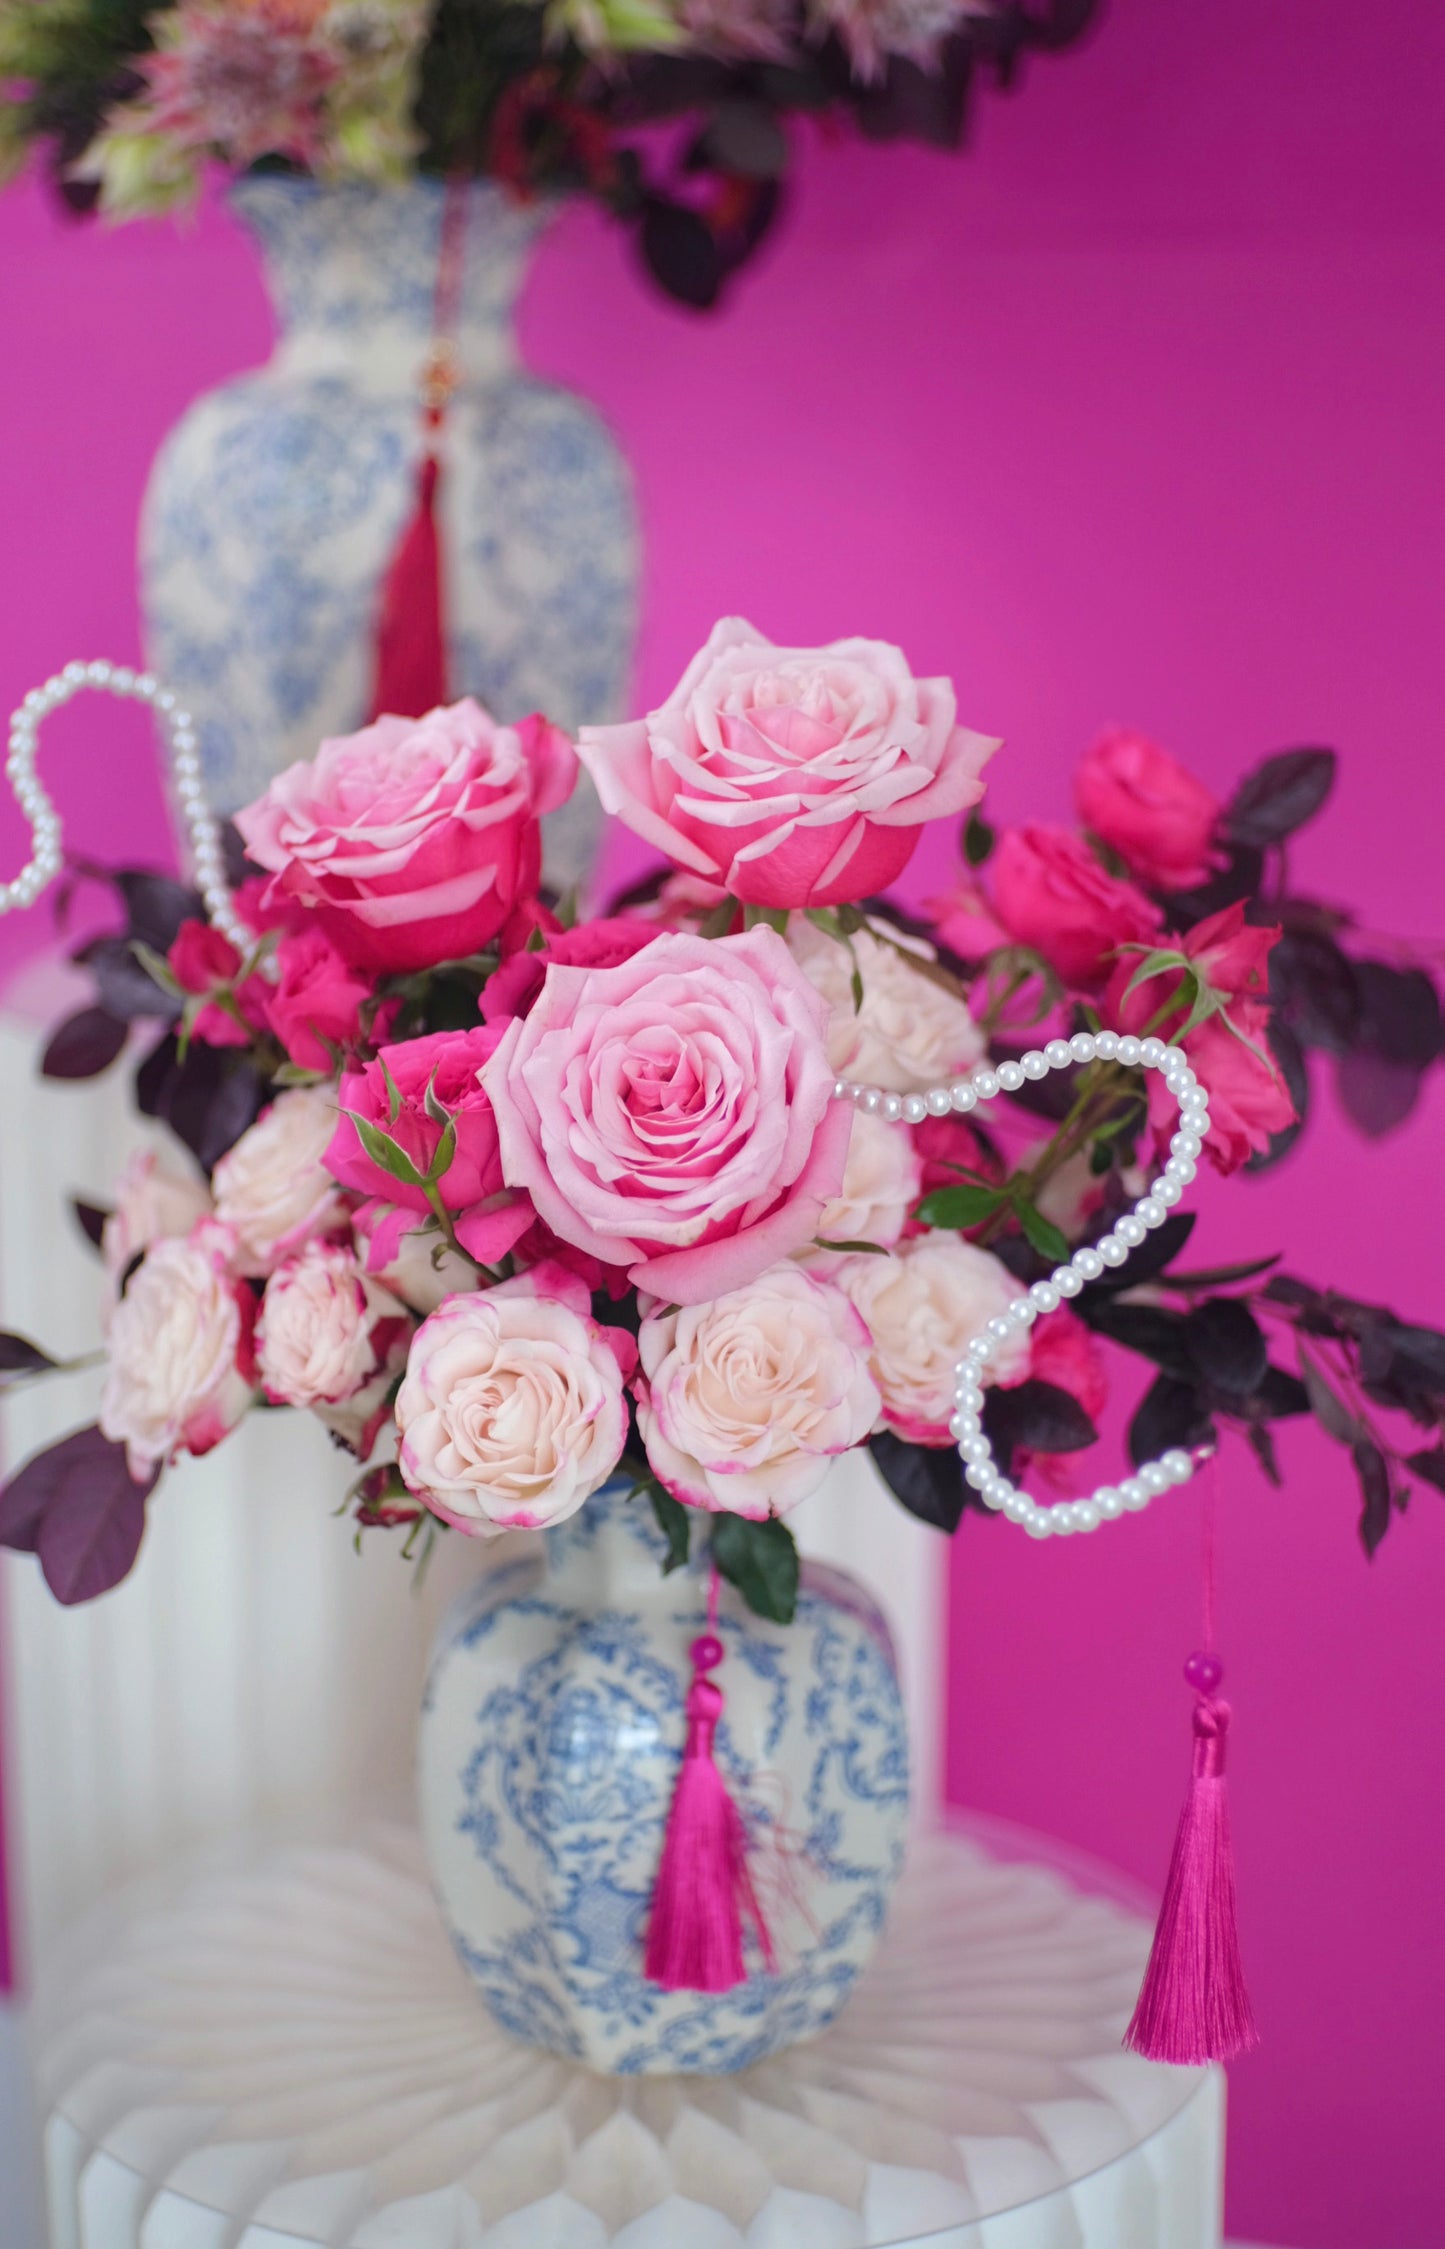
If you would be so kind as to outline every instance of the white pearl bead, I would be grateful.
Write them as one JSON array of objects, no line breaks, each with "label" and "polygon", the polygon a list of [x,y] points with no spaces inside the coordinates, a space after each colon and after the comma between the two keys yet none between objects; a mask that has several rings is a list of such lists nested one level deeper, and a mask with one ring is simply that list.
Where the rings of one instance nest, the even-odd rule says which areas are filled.
[{"label": "white pearl bead", "polygon": [[929,1090],[925,1097],[926,1108],[929,1114],[936,1117],[946,1115],[951,1107],[951,1095],[947,1087],[936,1087]]},{"label": "white pearl bead", "polygon": [[1089,1246],[1083,1246],[1075,1252],[1071,1261],[1074,1272],[1087,1282],[1097,1279],[1104,1270],[1104,1261],[1096,1248]]},{"label": "white pearl bead", "polygon": [[969,1462],[964,1469],[964,1480],[975,1490],[985,1493],[996,1480],[992,1467],[975,1462]]},{"label": "white pearl bead", "polygon": [[1082,1532],[1090,1532],[1098,1527],[1102,1519],[1098,1505],[1091,1499],[1082,1499],[1074,1503],[1075,1523],[1078,1530]]},{"label": "white pearl bead", "polygon": [[1114,1234],[1104,1237],[1097,1245],[1100,1256],[1107,1267],[1116,1269],[1126,1264],[1129,1254],[1129,1246],[1119,1238],[1116,1230]]},{"label": "white pearl bead", "polygon": [[1132,1216],[1147,1229],[1154,1229],[1163,1223],[1168,1214],[1166,1206],[1160,1202],[1156,1195],[1151,1194],[1142,1199],[1136,1206]]},{"label": "white pearl bead", "polygon": [[1120,1496],[1126,1509],[1132,1511],[1141,1511],[1148,1505],[1151,1493],[1140,1477],[1135,1476],[1125,1480],[1119,1487]]},{"label": "white pearl bead", "polygon": [[1121,1494],[1116,1488],[1109,1486],[1102,1486],[1093,1494],[1093,1503],[1098,1509],[1101,1520],[1116,1520],[1124,1511],[1124,1504]]},{"label": "white pearl bead", "polygon": [[1037,1509],[1024,1520],[1022,1527],[1028,1536],[1037,1540],[1043,1540],[1054,1534],[1054,1525],[1050,1519],[1052,1510],[1046,1509]]},{"label": "white pearl bead", "polygon": [[1025,1052],[1021,1059],[1021,1067],[1025,1078],[1031,1081],[1038,1081],[1049,1074],[1049,1063],[1045,1054],[1039,1048]]},{"label": "white pearl bead", "polygon": [[836,1080],[833,1090],[833,1099],[847,1099],[850,1091],[849,1082],[841,1078]]},{"label": "white pearl bead", "polygon": [[1111,1060],[1117,1057],[1120,1036],[1112,1030],[1105,1029],[1095,1035],[1096,1054],[1100,1059]]},{"label": "white pearl bead", "polygon": [[886,1122],[896,1122],[901,1119],[903,1112],[903,1103],[900,1096],[891,1091],[883,1094],[879,1112]]},{"label": "white pearl bead", "polygon": [[1073,1059],[1081,1065],[1091,1063],[1095,1058],[1097,1050],[1094,1035],[1084,1032],[1074,1033],[1068,1043]]},{"label": "white pearl bead", "polygon": [[1173,1134],[1170,1145],[1172,1153],[1191,1159],[1197,1159],[1202,1151],[1200,1139],[1189,1130],[1179,1130]]},{"label": "white pearl bead", "polygon": [[992,1458],[992,1452],[987,1438],[980,1433],[965,1433],[958,1435],[957,1444],[960,1458],[971,1464],[988,1463]]},{"label": "white pearl bead", "polygon": [[928,1113],[925,1101],[922,1096],[916,1093],[910,1093],[903,1099],[903,1117],[911,1124],[921,1123]]},{"label": "white pearl bead", "polygon": [[1057,1269],[1052,1277],[1053,1284],[1062,1297],[1072,1299],[1080,1294],[1084,1283],[1081,1274],[1069,1268]]},{"label": "white pearl bead", "polygon": [[1197,1168],[1193,1161],[1181,1155],[1171,1157],[1165,1167],[1165,1179],[1177,1185],[1180,1189],[1191,1184],[1195,1177]]},{"label": "white pearl bead", "polygon": [[1181,1485],[1190,1480],[1194,1472],[1194,1463],[1188,1452],[1180,1448],[1171,1448],[1161,1456],[1160,1464],[1172,1484]]},{"label": "white pearl bead", "polygon": [[995,1511],[1002,1510],[1005,1494],[1005,1487],[998,1478],[980,1488],[980,1496],[984,1505]]},{"label": "white pearl bead", "polygon": [[998,1065],[997,1074],[999,1086],[1004,1090],[1010,1092],[1017,1091],[1024,1082],[1024,1073],[1020,1063],[1015,1060],[1005,1060]]},{"label": "white pearl bead", "polygon": [[1072,1054],[1068,1041],[1061,1038],[1054,1038],[1047,1042],[1044,1051],[1047,1060],[1051,1068],[1063,1068],[1071,1062]]},{"label": "white pearl bead", "polygon": [[1135,1035],[1125,1035],[1120,1038],[1117,1058],[1122,1064],[1132,1067],[1138,1066],[1142,1052],[1142,1043]]},{"label": "white pearl bead", "polygon": [[882,1095],[879,1089],[872,1087],[865,1087],[859,1095],[858,1106],[868,1114],[877,1114],[882,1102]]},{"label": "white pearl bead", "polygon": [[1114,1230],[1117,1237],[1123,1244],[1130,1248],[1139,1246],[1145,1240],[1146,1226],[1136,1213],[1128,1213],[1118,1221]]},{"label": "white pearl bead", "polygon": [[1060,1302],[1059,1292],[1052,1282],[1041,1281],[1033,1284],[1030,1289],[1029,1295],[1040,1314],[1047,1315],[1057,1310]]},{"label": "white pearl bead", "polygon": [[1010,1486],[1005,1489],[1002,1505],[1004,1513],[1015,1522],[1027,1522],[1034,1513],[1033,1503],[1027,1495]]},{"label": "white pearl bead", "polygon": [[1166,1053],[1164,1043],[1156,1036],[1150,1035],[1143,1040],[1140,1051],[1140,1063],[1146,1067],[1157,1069],[1164,1065]]},{"label": "white pearl bead", "polygon": [[1151,1195],[1152,1201],[1171,1209],[1181,1199],[1182,1189],[1176,1178],[1171,1177],[1166,1175],[1154,1184]]},{"label": "white pearl bead", "polygon": [[955,1080],[949,1088],[952,1108],[961,1115],[971,1111],[976,1104],[977,1096],[973,1085],[964,1080]]},{"label": "white pearl bead", "polygon": [[986,1325],[985,1334],[998,1344],[1011,1340],[1014,1330],[1012,1321],[1006,1316],[1001,1315],[990,1318]]},{"label": "white pearl bead", "polygon": [[1072,1502],[1057,1502],[1046,1510],[1040,1510],[1047,1515],[1053,1534],[1061,1536],[1070,1536],[1076,1528]]},{"label": "white pearl bead", "polygon": [[1137,1473],[1138,1480],[1152,1496],[1157,1496],[1168,1488],[1171,1480],[1168,1472],[1159,1461],[1151,1461],[1140,1468]]},{"label": "white pearl bead", "polygon": [[996,1096],[1000,1089],[1000,1081],[995,1071],[985,1066],[981,1066],[972,1073],[972,1083],[976,1097],[980,1100],[989,1100]]}]

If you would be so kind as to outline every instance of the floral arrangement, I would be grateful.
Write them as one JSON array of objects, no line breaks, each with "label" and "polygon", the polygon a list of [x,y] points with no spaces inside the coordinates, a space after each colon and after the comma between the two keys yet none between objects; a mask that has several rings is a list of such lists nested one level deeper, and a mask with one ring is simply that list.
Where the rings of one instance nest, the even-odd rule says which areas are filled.
[{"label": "floral arrangement", "polygon": [[[234,942],[180,882],[129,870],[111,876],[127,922],[81,949],[96,997],[51,1037],[46,1074],[90,1077],[138,1041],[137,1103],[175,1142],[131,1161],[108,1209],[78,1209],[104,1265],[105,1378],[98,1422],[27,1463],[0,1497],[0,1543],[35,1552],[61,1600],[83,1600],[123,1577],[140,1546],[148,1500],[170,1463],[220,1444],[249,1411],[284,1405],[314,1412],[358,1464],[346,1502],[358,1532],[392,1530],[412,1557],[445,1525],[474,1538],[558,1523],[619,1477],[665,1528],[672,1567],[705,1526],[715,1564],[763,1614],[789,1617],[798,1579],[787,1513],[859,1446],[906,1509],[951,1533],[981,1495],[957,1442],[959,1354],[1072,1258],[1043,1315],[989,1350],[982,1425],[1005,1474],[1031,1463],[1054,1493],[1050,1529],[1090,1528],[1071,1492],[1126,1351],[1152,1370],[1126,1440],[1136,1463],[1240,1433],[1277,1480],[1276,1425],[1310,1413],[1353,1455],[1371,1552],[1415,1482],[1445,1489],[1445,1335],[1281,1272],[1274,1255],[1212,1271],[1182,1262],[1194,1220],[1173,1207],[1201,1159],[1225,1176],[1277,1163],[1306,1123],[1310,1048],[1335,1055],[1345,1107],[1368,1134],[1398,1123],[1445,1040],[1427,970],[1365,949],[1346,913],[1289,891],[1285,842],[1329,794],[1332,753],[1294,749],[1265,761],[1223,805],[1158,746],[1125,731],[1101,736],[1074,776],[1080,826],[990,827],[978,810],[994,742],[960,724],[951,682],[913,677],[899,649],[866,639],[782,649],[735,618],[719,625],[667,701],[638,721],[566,737],[541,717],[504,727],[470,700],[324,743],[236,818],[229,872]],[[660,855],[655,873],[594,919],[539,891],[539,817],[566,799],[582,761],[608,809]],[[916,917],[887,898],[931,820],[961,823],[957,882]],[[1160,1105],[1193,1072],[1208,1094],[1207,1131],[1178,1133]],[[1110,1230],[1143,1193],[1164,1141],[1173,1188],[1119,1243]],[[58,1363],[36,1343],[0,1337],[0,1377],[27,1381]]]},{"label": "floral arrangement", "polygon": [[[493,175],[523,194],[587,192],[637,230],[652,275],[675,297],[700,307],[715,303],[726,277],[753,253],[774,219],[790,155],[785,119],[802,114],[853,122],[867,136],[959,144],[972,81],[982,71],[1009,85],[1028,50],[1061,50],[1085,31],[1098,0],[0,0],[0,178],[43,143],[67,201],[124,217],[167,211],[195,199],[207,166],[292,168],[328,181],[396,182],[413,171]],[[682,120],[683,136],[663,161],[639,128]]]}]

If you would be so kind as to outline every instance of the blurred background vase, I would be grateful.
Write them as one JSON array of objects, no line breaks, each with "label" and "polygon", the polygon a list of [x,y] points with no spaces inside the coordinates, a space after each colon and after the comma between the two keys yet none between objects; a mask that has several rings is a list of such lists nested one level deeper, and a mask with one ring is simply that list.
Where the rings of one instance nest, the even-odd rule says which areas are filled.
[{"label": "blurred background vase", "polygon": [[[196,712],[208,785],[217,807],[230,811],[255,796],[276,771],[365,720],[373,687],[375,622],[381,581],[413,506],[423,436],[417,387],[431,342],[445,189],[432,179],[384,191],[268,175],[243,179],[232,191],[232,205],[259,244],[281,334],[270,362],[197,400],[158,453],[142,513],[140,563],[148,659]],[[442,429],[439,522],[451,693],[471,693],[503,720],[540,709],[569,729],[622,714],[635,625],[637,536],[628,469],[595,411],[517,365],[512,306],[549,211],[479,182],[469,192],[457,332],[461,380]],[[583,798],[548,839],[549,874],[568,881],[586,869],[596,830],[595,800]]]}]

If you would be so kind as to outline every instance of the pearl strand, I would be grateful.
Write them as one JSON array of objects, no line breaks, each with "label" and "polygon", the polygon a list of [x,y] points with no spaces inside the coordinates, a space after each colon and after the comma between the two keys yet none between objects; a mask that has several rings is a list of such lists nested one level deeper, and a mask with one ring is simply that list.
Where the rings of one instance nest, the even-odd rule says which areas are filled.
[{"label": "pearl strand", "polygon": [[1152,1497],[1188,1481],[1207,1452],[1172,1448],[1117,1484],[1100,1486],[1086,1498],[1042,1507],[998,1470],[982,1421],[984,1374],[994,1354],[1109,1269],[1118,1269],[1168,1215],[1196,1174],[1209,1122],[1208,1096],[1183,1051],[1158,1039],[1106,1031],[1056,1038],[1014,1060],[980,1065],[966,1075],[909,1095],[839,1078],[833,1095],[889,1122],[920,1124],[929,1116],[967,1115],[979,1105],[1045,1077],[1052,1070],[1103,1060],[1159,1072],[1178,1106],[1178,1122],[1163,1169],[1140,1200],[1097,1243],[1080,1247],[1046,1279],[1035,1283],[971,1340],[954,1368],[953,1414],[949,1424],[968,1482],[984,1503],[1037,1538],[1089,1531],[1147,1505]]},{"label": "pearl strand", "polygon": [[0,913],[30,906],[59,873],[63,864],[61,820],[36,771],[39,728],[44,719],[84,690],[96,690],[151,706],[163,733],[181,815],[192,852],[196,880],[208,918],[244,956],[254,948],[255,933],[238,917],[227,881],[221,828],[205,799],[194,721],[173,693],[150,674],[102,661],[72,663],[25,697],[11,718],[6,775],[31,831],[32,856],[16,877],[0,886]]}]

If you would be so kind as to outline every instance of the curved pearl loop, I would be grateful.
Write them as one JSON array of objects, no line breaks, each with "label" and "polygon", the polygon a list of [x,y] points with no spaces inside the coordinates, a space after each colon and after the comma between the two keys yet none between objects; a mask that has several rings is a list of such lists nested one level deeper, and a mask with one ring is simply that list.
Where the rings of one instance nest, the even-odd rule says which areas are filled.
[{"label": "curved pearl loop", "polygon": [[204,796],[193,718],[154,675],[103,661],[73,662],[28,695],[11,717],[6,777],[32,835],[32,857],[16,877],[0,886],[0,913],[31,906],[62,870],[62,822],[35,769],[40,724],[50,713],[89,689],[151,706],[164,737],[176,797],[192,853],[196,880],[209,921],[246,957],[255,948],[255,933],[238,917],[227,881],[220,827]]},{"label": "curved pearl loop", "polygon": [[1033,1284],[970,1340],[954,1370],[954,1412],[949,1425],[969,1484],[987,1504],[1036,1538],[1087,1531],[1146,1506],[1153,1496],[1188,1481],[1213,1448],[1171,1449],[1114,1486],[1103,1485],[1083,1499],[1042,1506],[999,1471],[982,1424],[984,1376],[994,1354],[1109,1268],[1117,1270],[1151,1230],[1162,1224],[1196,1174],[1195,1156],[1208,1132],[1208,1095],[1182,1051],[1157,1039],[1103,1031],[1054,1040],[1008,1064],[979,1066],[969,1074],[902,1099],[879,1088],[839,1078],[833,1096],[889,1120],[912,1124],[925,1115],[963,1114],[1026,1081],[1037,1081],[1051,1070],[1100,1059],[1160,1072],[1178,1107],[1180,1120],[1168,1162],[1141,1199],[1097,1242],[1081,1246],[1046,1279]]}]

